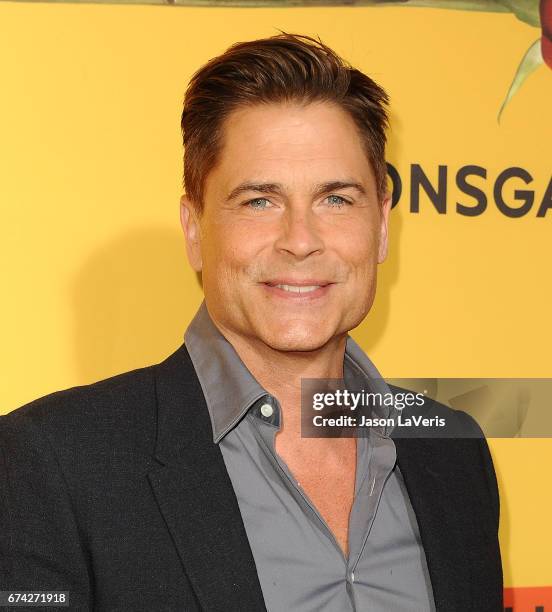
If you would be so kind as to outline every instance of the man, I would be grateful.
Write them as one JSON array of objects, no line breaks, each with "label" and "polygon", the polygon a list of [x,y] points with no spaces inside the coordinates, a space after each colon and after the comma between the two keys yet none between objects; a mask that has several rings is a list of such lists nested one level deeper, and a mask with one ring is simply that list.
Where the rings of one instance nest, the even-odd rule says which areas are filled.
[{"label": "man", "polygon": [[[187,92],[182,119],[186,193],[181,202],[181,219],[191,266],[202,275],[205,300],[185,334],[185,343],[162,363],[47,396],[10,413],[2,419],[1,520],[2,590],[69,591],[71,610],[402,611],[497,611],[502,609],[502,578],[498,540],[499,492],[485,439],[395,439],[385,427],[374,427],[362,437],[301,437],[301,379],[343,379],[350,385],[389,391],[373,364],[348,334],[368,314],[375,295],[377,265],[386,257],[390,197],[386,189],[385,141],[387,95],[371,78],[347,66],[330,48],[308,37],[284,35],[235,45],[194,74]],[[464,413],[438,410],[468,434],[477,428]]]}]

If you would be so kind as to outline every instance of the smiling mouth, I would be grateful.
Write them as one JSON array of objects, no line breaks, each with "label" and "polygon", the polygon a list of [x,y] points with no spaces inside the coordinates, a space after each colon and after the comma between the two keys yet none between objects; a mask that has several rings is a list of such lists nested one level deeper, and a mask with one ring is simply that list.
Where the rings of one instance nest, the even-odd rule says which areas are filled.
[{"label": "smiling mouth", "polygon": [[314,291],[318,289],[324,285],[309,285],[305,286],[295,285],[281,284],[271,285],[289,292],[298,293],[308,293]]},{"label": "smiling mouth", "polygon": [[277,289],[292,294],[311,294],[332,284],[325,281],[309,281],[311,280],[298,283],[290,283],[274,281],[263,283],[268,287]]}]

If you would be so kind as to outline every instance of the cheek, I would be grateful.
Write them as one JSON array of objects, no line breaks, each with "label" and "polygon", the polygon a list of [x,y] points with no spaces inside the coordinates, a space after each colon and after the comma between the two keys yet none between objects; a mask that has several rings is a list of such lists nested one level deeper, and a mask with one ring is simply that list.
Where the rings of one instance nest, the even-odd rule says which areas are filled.
[{"label": "cheek", "polygon": [[243,273],[249,275],[251,270],[255,268],[260,260],[260,255],[266,241],[262,237],[262,232],[256,231],[249,231],[247,224],[218,224],[206,237],[207,251],[204,256],[210,269],[216,272],[218,282],[239,277]]},{"label": "cheek", "polygon": [[347,239],[340,240],[336,247],[342,260],[348,264],[352,275],[360,279],[364,279],[373,276],[375,268],[377,264],[378,250],[378,238],[373,227],[365,224],[359,224],[354,231],[344,234]]}]

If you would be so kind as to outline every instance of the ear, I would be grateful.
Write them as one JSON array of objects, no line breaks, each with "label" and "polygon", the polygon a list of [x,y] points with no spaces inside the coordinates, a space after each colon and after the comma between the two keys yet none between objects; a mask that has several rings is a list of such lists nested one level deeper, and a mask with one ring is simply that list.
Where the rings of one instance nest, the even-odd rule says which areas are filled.
[{"label": "ear", "polygon": [[387,192],[381,204],[380,236],[378,254],[378,263],[383,263],[387,257],[388,247],[388,235],[389,217],[392,201],[391,193]]},{"label": "ear", "polygon": [[188,259],[193,269],[197,272],[202,271],[202,262],[200,236],[201,235],[198,217],[195,206],[185,193],[180,200],[180,218],[182,227],[186,241],[186,247]]}]

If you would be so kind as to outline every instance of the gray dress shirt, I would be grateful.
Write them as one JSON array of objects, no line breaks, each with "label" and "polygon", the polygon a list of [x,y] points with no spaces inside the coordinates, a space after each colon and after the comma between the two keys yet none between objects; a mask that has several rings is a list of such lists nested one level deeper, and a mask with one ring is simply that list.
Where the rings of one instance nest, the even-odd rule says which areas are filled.
[{"label": "gray dress shirt", "polygon": [[[395,444],[385,427],[371,427],[366,437],[358,437],[355,494],[349,520],[349,551],[347,559],[327,524],[275,450],[274,439],[282,418],[278,399],[265,391],[248,370],[232,346],[213,323],[203,302],[185,334],[185,341],[205,396],[213,430],[213,441],[219,445],[235,492],[255,563],[268,612],[340,612],[353,611],[396,612],[426,612],[435,610],[431,585],[417,524],[396,460]],[[348,335],[343,370],[346,381],[374,389],[389,389],[372,363],[352,338]]]}]

